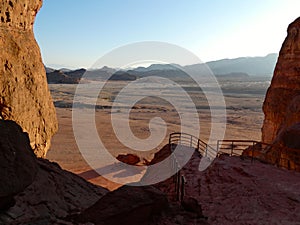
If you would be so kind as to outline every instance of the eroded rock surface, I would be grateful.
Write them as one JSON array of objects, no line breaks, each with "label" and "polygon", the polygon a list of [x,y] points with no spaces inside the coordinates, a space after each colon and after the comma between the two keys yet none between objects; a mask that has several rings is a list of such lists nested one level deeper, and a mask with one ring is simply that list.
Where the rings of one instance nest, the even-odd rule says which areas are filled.
[{"label": "eroded rock surface", "polygon": [[[172,217],[168,216],[162,218],[158,224],[222,224],[226,225],[241,224],[299,224],[300,216],[298,212],[300,209],[300,173],[279,168],[278,167],[255,160],[252,162],[251,158],[222,155],[216,158],[212,164],[204,171],[199,171],[199,165],[201,157],[196,151],[190,161],[185,165],[181,171],[181,175],[185,176],[185,196],[183,200],[181,209],[176,211]],[[155,185],[156,188],[168,194],[169,202],[173,203],[171,196],[176,194],[174,184],[174,180],[170,178]],[[162,154],[156,154],[157,158],[154,161],[160,161]],[[207,220],[201,217],[202,211]],[[289,142],[297,145],[297,143]]]},{"label": "eroded rock surface", "polygon": [[88,182],[76,175],[63,170],[56,164],[43,159],[38,159],[38,165],[39,169],[35,181],[22,192],[15,196],[16,205],[4,212],[0,213],[0,224],[69,224],[65,219],[68,215],[79,213],[92,205],[108,192],[106,189],[94,185]]},{"label": "eroded rock surface", "polygon": [[42,4],[41,0],[36,1],[32,0],[5,0],[0,2],[0,98],[0,110],[1,116],[5,119],[16,121],[29,135],[31,146],[34,150],[37,156],[44,157],[50,146],[50,139],[57,130],[57,121],[54,107],[50,93],[47,86],[45,69],[41,57],[40,50],[35,40],[33,32],[33,25],[35,17]]},{"label": "eroded rock surface", "polygon": [[88,182],[76,175],[61,169],[56,163],[52,163],[44,159],[38,159],[34,154],[30,146],[28,135],[22,131],[22,128],[12,121],[0,121],[0,224],[35,224],[69,224],[64,218],[72,214],[81,212],[92,205],[108,192],[106,189],[94,185]]},{"label": "eroded rock surface", "polygon": [[15,122],[11,121],[6,121],[0,120],[0,211],[10,207],[14,205],[14,201],[13,196],[24,190],[28,186],[32,183],[36,176],[37,170],[37,162],[34,154],[31,148],[30,148],[28,135],[22,131],[21,127],[18,126]]},{"label": "eroded rock surface", "polygon": [[295,123],[295,124],[287,128],[280,131],[272,145],[264,150],[264,159],[271,163],[288,169],[295,170],[300,172],[300,138],[299,140],[300,134],[300,123]]},{"label": "eroded rock surface", "polygon": [[280,132],[295,123],[300,122],[300,17],[288,26],[288,34],[282,46],[270,88],[269,87],[263,107],[265,118],[262,130],[262,141],[268,143],[272,143]]},{"label": "eroded rock surface", "polygon": [[145,225],[156,224],[154,221],[155,217],[160,215],[168,209],[168,202],[165,194],[162,192],[150,186],[146,187],[136,187],[124,186],[116,190],[109,193],[102,198],[94,205],[85,211],[74,220],[87,223],[85,222],[91,222],[97,225],[117,225],[121,224],[126,225]]},{"label": "eroded rock surface", "polygon": [[208,220],[209,224],[282,224],[299,224],[300,218],[299,209],[300,211],[300,173],[284,169],[280,169],[271,165],[262,163],[255,160],[252,164],[250,159],[241,160],[241,157],[232,157],[223,155],[215,160],[213,164],[204,172],[200,172],[187,176],[186,192],[195,197],[201,203],[204,215],[208,216]]},{"label": "eroded rock surface", "polygon": [[300,17],[288,26],[288,34],[282,46],[272,81],[267,93],[263,108],[265,118],[262,130],[262,142],[272,144],[272,145],[263,150],[263,159],[270,163],[290,169],[296,170],[300,170],[300,151],[296,148],[297,146],[296,140],[300,138],[299,133],[296,128],[300,121]]}]

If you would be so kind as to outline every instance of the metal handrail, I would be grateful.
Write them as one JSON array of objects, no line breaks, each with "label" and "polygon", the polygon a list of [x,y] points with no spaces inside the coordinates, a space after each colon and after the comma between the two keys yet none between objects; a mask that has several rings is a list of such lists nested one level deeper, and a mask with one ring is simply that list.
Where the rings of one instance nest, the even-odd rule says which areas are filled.
[{"label": "metal handrail", "polygon": [[[256,159],[269,164],[275,165],[289,169],[293,166],[299,168],[300,168],[300,161],[299,150],[290,148],[284,147],[278,152],[271,152],[269,151],[274,145],[266,143],[253,140],[217,140],[217,150],[200,139],[190,134],[186,133],[175,132],[169,135],[169,144],[172,152],[173,151],[172,146],[175,145],[181,145],[190,147],[200,152],[201,156],[211,157],[213,158],[218,155],[224,154],[228,154],[231,156],[241,156],[242,154],[247,148],[252,147],[250,151],[252,151],[251,158],[252,163],[254,159]],[[180,172],[180,167],[174,154],[173,159],[172,165],[176,170],[177,172],[174,176],[174,178],[176,197],[178,201],[182,201],[184,194],[185,185],[186,181],[183,176]],[[258,147],[261,154],[260,157],[254,155],[254,150]],[[276,157],[268,157],[268,154],[276,154]]]},{"label": "metal handrail", "polygon": [[207,156],[213,157],[217,155],[217,150],[205,142],[193,135],[186,133],[182,132],[173,132],[175,133],[171,133],[169,137],[169,142],[170,146],[173,144],[181,145],[186,146],[193,148],[194,148],[200,152],[202,156],[209,157]]},{"label": "metal handrail", "polygon": [[[274,145],[266,143],[253,140],[218,140],[217,145],[218,155],[223,154],[228,154],[231,156],[240,156],[247,148],[252,147],[251,152],[252,150],[251,158],[252,162],[255,158],[256,159],[262,162],[290,169],[294,166],[295,167],[300,168],[300,161],[299,150],[281,146],[280,151],[270,151]],[[260,154],[257,157],[253,152],[258,149]]]},{"label": "metal handrail", "polygon": [[[207,157],[209,156],[213,158],[217,155],[217,151],[214,148],[195,136],[192,135],[187,133],[175,132],[176,133],[171,133],[169,137],[169,144],[171,152],[173,152],[174,148],[173,150],[174,145],[180,145],[189,147],[199,151],[202,156],[204,155]],[[177,171],[175,175],[173,177],[173,181],[175,184],[175,188],[176,198],[178,201],[182,201],[185,193],[185,183],[187,182],[183,175],[181,175],[180,168],[177,160],[174,154],[172,154],[172,169],[176,170]]]},{"label": "metal handrail", "polygon": [[254,146],[261,142],[259,142],[254,140],[218,140],[217,143],[217,147],[218,155],[223,154],[228,154],[231,156],[237,156],[242,155],[243,151],[250,147],[252,147],[252,160],[253,162],[254,154]]}]

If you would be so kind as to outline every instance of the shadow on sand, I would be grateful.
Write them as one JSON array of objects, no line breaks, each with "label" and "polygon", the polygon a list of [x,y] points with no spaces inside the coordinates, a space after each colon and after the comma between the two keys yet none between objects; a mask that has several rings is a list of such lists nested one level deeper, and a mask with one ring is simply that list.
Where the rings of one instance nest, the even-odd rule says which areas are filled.
[{"label": "shadow on sand", "polygon": [[132,177],[138,175],[139,175],[146,169],[142,166],[136,166],[124,167],[124,163],[119,162],[121,163],[116,163],[94,170],[93,169],[77,174],[81,177],[87,180],[91,180],[101,176],[104,175],[113,174],[112,177],[117,178],[121,178]]}]

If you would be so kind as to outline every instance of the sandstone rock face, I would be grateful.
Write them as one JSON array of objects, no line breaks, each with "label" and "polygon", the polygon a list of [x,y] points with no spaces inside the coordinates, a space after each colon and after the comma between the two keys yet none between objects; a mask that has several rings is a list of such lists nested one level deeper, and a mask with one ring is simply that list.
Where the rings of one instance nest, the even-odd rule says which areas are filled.
[{"label": "sandstone rock face", "polygon": [[42,61],[39,48],[35,40],[33,32],[33,25],[35,17],[42,4],[41,0],[36,1],[32,0],[5,0],[0,2],[0,98],[0,111],[3,118],[15,121],[29,134],[30,144],[37,156],[41,157],[45,157],[46,153],[50,146],[50,139],[57,130],[57,122],[55,110],[47,84],[45,70]]},{"label": "sandstone rock face", "polygon": [[279,137],[279,141],[282,141],[282,144],[287,147],[289,148],[298,149],[300,150],[300,138],[299,140],[300,134],[300,123],[297,123],[292,126],[288,128],[283,132],[281,133]]},{"label": "sandstone rock face", "polygon": [[270,163],[278,165],[278,166],[293,170],[299,171],[300,173],[300,138],[299,140],[300,134],[300,123],[297,123],[285,129],[280,131],[274,142],[274,144],[265,150],[264,158],[263,159]]},{"label": "sandstone rock face", "polygon": [[300,17],[288,26],[288,34],[282,46],[270,88],[269,87],[263,107],[265,118],[262,130],[262,141],[268,143],[273,143],[276,137],[281,131],[294,124],[300,121]]},{"label": "sandstone rock face", "polygon": [[6,121],[0,120],[0,211],[8,207],[13,206],[13,196],[24,190],[28,186],[32,183],[36,176],[37,170],[37,162],[34,154],[31,148],[30,148],[28,135],[22,132],[22,128],[18,126],[15,122],[11,121]]}]

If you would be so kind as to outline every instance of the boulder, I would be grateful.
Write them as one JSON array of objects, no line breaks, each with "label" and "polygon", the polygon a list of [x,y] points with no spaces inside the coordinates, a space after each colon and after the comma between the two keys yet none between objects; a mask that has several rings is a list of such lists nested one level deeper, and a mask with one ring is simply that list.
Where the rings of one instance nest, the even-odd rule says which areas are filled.
[{"label": "boulder", "polygon": [[298,171],[300,172],[300,123],[295,123],[295,124],[281,131],[276,138],[273,144],[269,148],[265,150],[265,160],[272,163],[285,168]]},{"label": "boulder", "polygon": [[61,169],[58,164],[49,162],[48,160],[42,159],[37,159],[38,170],[35,181],[24,190],[18,194],[14,196],[15,201],[15,205],[9,209],[0,213],[0,224],[70,224],[65,218],[72,214],[81,212],[91,206],[109,191],[105,189],[94,185],[80,177],[67,171]]},{"label": "boulder", "polygon": [[265,117],[262,129],[262,141],[266,143],[273,143],[279,133],[288,127],[300,121],[300,17],[288,26],[288,34],[282,46],[276,66],[271,84],[267,92],[263,107]]},{"label": "boulder", "polygon": [[280,143],[281,141],[283,145],[289,148],[298,149],[299,149],[300,152],[300,123],[297,123],[293,125],[284,130],[279,136],[278,140]]},{"label": "boulder", "polygon": [[40,157],[45,157],[47,151],[50,147],[50,140],[58,128],[55,110],[49,90],[47,85],[45,69],[41,57],[40,50],[35,40],[33,32],[33,25],[36,15],[42,4],[41,0],[6,0],[0,2],[0,97],[0,114],[3,119],[16,121],[29,135],[30,143],[36,155]]},{"label": "boulder", "polygon": [[13,196],[21,192],[34,181],[38,168],[36,159],[34,154],[30,146],[29,141],[28,135],[22,131],[22,128],[12,121],[8,121],[0,120],[0,210],[6,209],[14,205]]},{"label": "boulder", "polygon": [[204,217],[201,206],[198,201],[198,200],[190,196],[186,196],[182,199],[184,200],[181,202],[183,208],[188,211],[191,212],[195,213],[198,217]]},{"label": "boulder", "polygon": [[168,201],[164,193],[151,186],[139,187],[123,186],[117,190],[107,194],[91,207],[75,218],[75,221],[81,222],[85,223],[90,222],[96,225],[136,225],[153,224],[153,219],[160,216],[160,214],[168,209]]},{"label": "boulder", "polygon": [[140,158],[137,156],[133,154],[127,154],[125,155],[119,155],[118,154],[117,159],[120,161],[127,164],[131,165],[135,165],[139,163],[140,162]]},{"label": "boulder", "polygon": [[65,224],[58,222],[62,219],[73,213],[78,213],[89,207],[99,200],[104,195],[109,191],[105,189],[94,185],[76,175],[61,169],[58,164],[50,162],[42,158],[38,159],[34,154],[30,146],[28,135],[22,131],[22,128],[13,121],[8,121],[0,120],[0,224]]}]

